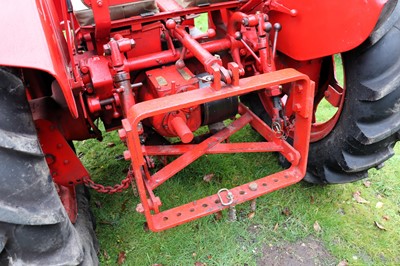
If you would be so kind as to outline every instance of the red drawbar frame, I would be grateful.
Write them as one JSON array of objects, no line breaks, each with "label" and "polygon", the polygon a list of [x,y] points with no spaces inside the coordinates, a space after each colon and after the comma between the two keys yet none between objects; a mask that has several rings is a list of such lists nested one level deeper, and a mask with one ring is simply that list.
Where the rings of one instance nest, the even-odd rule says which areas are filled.
[{"label": "red drawbar frame", "polygon": [[[226,85],[217,91],[210,87],[155,99],[136,104],[130,108],[127,119],[123,120],[123,126],[129,151],[125,153],[126,159],[130,158],[141,202],[138,210],[144,213],[151,231],[161,231],[216,212],[299,182],[305,176],[308,154],[308,148],[313,108],[314,84],[307,76],[293,69],[285,69],[278,71],[240,79],[233,80],[232,85]],[[198,144],[186,144],[166,146],[145,146],[140,143],[140,136],[142,129],[140,122],[145,119],[156,115],[233,96],[237,96],[256,91],[270,88],[287,83],[292,83],[291,94],[296,123],[294,123],[293,136],[293,145],[280,138],[272,129],[246,107],[240,103],[238,112],[242,115],[227,127]],[[159,198],[154,196],[153,190],[204,154],[219,153],[236,153],[239,152],[280,152],[291,164],[290,168],[237,187],[228,189],[234,195],[231,205],[221,204],[218,193],[168,210],[160,211],[161,202]],[[265,142],[237,143],[221,143],[247,124],[249,124],[267,140]],[[180,156],[160,170],[152,175],[148,172],[144,157],[151,155],[180,155]],[[224,202],[228,192],[219,192],[224,199]]]}]

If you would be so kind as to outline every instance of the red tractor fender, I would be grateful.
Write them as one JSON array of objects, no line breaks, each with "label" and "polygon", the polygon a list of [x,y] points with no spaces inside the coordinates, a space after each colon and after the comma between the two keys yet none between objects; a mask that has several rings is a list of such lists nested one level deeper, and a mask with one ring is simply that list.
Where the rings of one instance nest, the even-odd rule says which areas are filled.
[{"label": "red tractor fender", "polygon": [[54,5],[52,1],[44,0],[6,0],[2,4],[0,10],[0,34],[2,37],[0,44],[0,65],[12,67],[32,68],[44,71],[52,75],[59,83],[71,113],[74,118],[78,117],[77,107],[71,90],[70,79],[72,81],[70,60],[68,55],[66,42],[60,27],[58,15]]},{"label": "red tractor fender", "polygon": [[300,61],[318,58],[350,50],[358,46],[367,39],[373,30],[378,20],[384,6],[387,0],[354,0],[350,1],[344,0],[327,1],[315,0],[270,0],[270,7],[271,10],[270,15],[271,21],[278,22],[282,25],[277,44],[277,49],[290,57]]}]

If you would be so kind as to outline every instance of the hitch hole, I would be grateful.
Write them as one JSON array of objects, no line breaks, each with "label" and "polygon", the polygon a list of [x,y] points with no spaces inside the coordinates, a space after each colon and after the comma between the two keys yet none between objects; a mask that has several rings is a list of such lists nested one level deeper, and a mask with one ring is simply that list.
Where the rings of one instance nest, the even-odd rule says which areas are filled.
[{"label": "hitch hole", "polygon": [[208,207],[208,204],[203,204],[202,207],[204,207],[204,208]]},{"label": "hitch hole", "polygon": [[81,182],[81,179],[78,179],[75,181],[80,182]]},{"label": "hitch hole", "polygon": [[196,209],[192,208],[191,207],[190,212],[194,212],[195,210]]},{"label": "hitch hole", "polygon": [[182,215],[182,213],[177,213],[176,216],[178,216],[178,217]]},{"label": "hitch hole", "polygon": [[284,175],[284,178],[289,178],[289,176],[288,175]]},{"label": "hitch hole", "polygon": [[168,217],[163,217],[163,221],[167,221],[168,219]]},{"label": "hitch hole", "polygon": [[275,182],[276,182],[280,181],[277,179],[272,180]]},{"label": "hitch hole", "polygon": [[266,183],[262,183],[262,186],[267,187],[267,184]]},{"label": "hitch hole", "polygon": [[75,184],[71,181],[68,183],[71,185]]},{"label": "hitch hole", "polygon": [[245,194],[245,190],[244,192],[243,190],[239,192],[240,195],[244,195]]},{"label": "hitch hole", "polygon": [[220,200],[218,199],[214,201],[216,202],[214,203],[219,204],[220,202]]}]

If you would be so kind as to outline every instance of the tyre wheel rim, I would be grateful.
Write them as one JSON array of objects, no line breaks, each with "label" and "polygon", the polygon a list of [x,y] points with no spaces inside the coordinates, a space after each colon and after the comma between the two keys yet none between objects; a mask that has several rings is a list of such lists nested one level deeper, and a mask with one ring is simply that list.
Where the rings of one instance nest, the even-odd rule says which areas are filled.
[{"label": "tyre wheel rim", "polygon": [[332,56],[332,65],[326,82],[320,86],[318,93],[320,96],[315,98],[314,105],[313,124],[312,122],[310,142],[315,142],[320,140],[327,136],[332,131],[339,119],[343,107],[346,91],[344,70],[341,57],[338,53],[337,55]]}]

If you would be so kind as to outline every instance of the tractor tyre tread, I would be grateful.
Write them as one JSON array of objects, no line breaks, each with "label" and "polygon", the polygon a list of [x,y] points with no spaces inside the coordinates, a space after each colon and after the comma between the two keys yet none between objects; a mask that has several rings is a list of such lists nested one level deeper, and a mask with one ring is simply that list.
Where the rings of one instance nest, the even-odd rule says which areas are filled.
[{"label": "tractor tyre tread", "polygon": [[0,265],[98,265],[97,240],[94,233],[87,194],[82,186],[76,188],[76,192],[78,204],[78,216],[75,225],[71,223],[58,195],[53,182],[38,139],[31,112],[26,96],[24,85],[15,74],[19,75],[14,69],[0,68],[0,180],[1,184],[0,191]]}]

